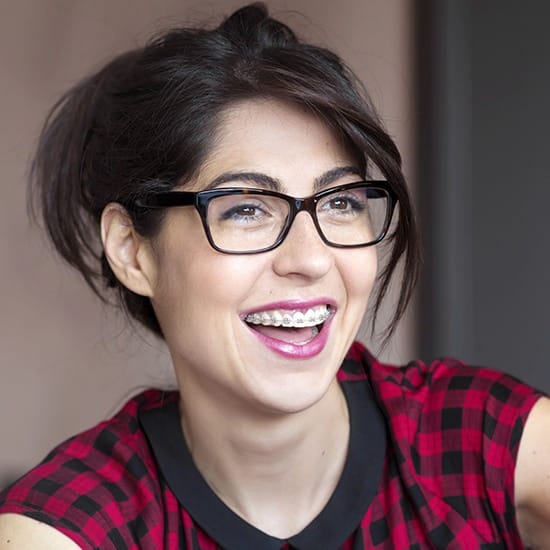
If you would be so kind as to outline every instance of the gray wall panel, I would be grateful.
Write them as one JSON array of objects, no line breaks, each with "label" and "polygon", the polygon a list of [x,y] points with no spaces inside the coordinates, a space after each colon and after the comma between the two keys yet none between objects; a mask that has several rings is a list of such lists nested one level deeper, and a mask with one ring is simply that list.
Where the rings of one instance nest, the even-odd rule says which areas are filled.
[{"label": "gray wall panel", "polygon": [[457,355],[471,362],[495,367],[513,374],[546,390],[550,390],[550,215],[550,180],[547,160],[550,156],[550,33],[546,30],[550,19],[550,3],[540,1],[486,0],[482,2],[438,0],[420,3],[418,24],[420,81],[419,158],[420,204],[425,238],[426,270],[422,286],[421,325],[421,352],[427,359],[446,354]]}]

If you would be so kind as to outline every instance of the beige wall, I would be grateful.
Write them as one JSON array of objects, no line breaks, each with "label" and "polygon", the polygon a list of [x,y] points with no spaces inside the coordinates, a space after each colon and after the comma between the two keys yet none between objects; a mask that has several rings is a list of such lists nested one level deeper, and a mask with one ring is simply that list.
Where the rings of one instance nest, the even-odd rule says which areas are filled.
[{"label": "beige wall", "polygon": [[[202,21],[243,4],[236,1],[193,3],[177,0],[100,0],[79,3],[73,0],[0,0],[0,65],[2,72],[0,90],[0,165],[2,169],[0,211],[0,269],[2,313],[0,323],[0,482],[34,464],[57,442],[112,413],[124,398],[139,387],[163,384],[170,376],[169,360],[161,344],[145,333],[133,334],[111,310],[99,304],[79,279],[53,256],[44,238],[28,224],[25,208],[25,172],[33,143],[46,110],[66,87],[114,54],[142,42],[153,30],[183,20]],[[313,0],[273,0],[267,4],[295,27],[305,27],[307,36],[340,52],[364,80],[404,155],[407,169],[411,166],[411,0],[341,0],[337,2]],[[409,323],[386,352],[393,360],[406,361],[413,353],[413,333]],[[306,14],[285,13],[287,9]]]}]

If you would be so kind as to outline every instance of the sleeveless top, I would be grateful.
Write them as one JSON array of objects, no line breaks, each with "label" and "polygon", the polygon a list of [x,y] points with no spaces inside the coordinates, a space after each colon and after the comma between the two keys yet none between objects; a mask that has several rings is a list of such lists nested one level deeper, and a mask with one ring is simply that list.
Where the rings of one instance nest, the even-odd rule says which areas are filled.
[{"label": "sleeveless top", "polygon": [[269,536],[240,518],[217,497],[195,466],[181,430],[177,392],[150,390],[131,399],[116,416],[66,441],[50,453],[43,462],[0,494],[0,513],[19,513],[53,526],[85,549],[170,549],[209,550],[220,549],[334,549],[353,550],[365,548],[404,549],[471,549],[522,548],[514,513],[514,471],[519,443],[527,416],[540,393],[508,375],[496,371],[468,366],[454,360],[440,360],[428,366],[417,361],[400,368],[379,364],[360,343],[354,343],[338,373],[350,412],[350,439],[347,460],[334,493],[321,513],[299,533],[285,540]]}]

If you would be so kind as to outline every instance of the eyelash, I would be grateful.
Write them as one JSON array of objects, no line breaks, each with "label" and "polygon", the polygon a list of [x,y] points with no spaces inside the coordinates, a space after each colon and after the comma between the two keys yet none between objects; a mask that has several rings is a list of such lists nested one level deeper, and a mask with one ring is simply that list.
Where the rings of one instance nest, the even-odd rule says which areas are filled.
[{"label": "eyelash", "polygon": [[[328,198],[324,204],[320,204],[322,209],[328,206],[335,201],[346,201],[347,203],[345,210],[348,211],[352,211],[363,212],[366,208],[366,204],[360,201],[356,197],[352,196],[341,195]],[[342,210],[341,208],[337,210]]]},{"label": "eyelash", "polygon": [[252,216],[239,214],[239,211],[244,211],[242,210],[248,209],[256,211],[262,209],[259,205],[249,204],[239,204],[229,209],[223,213],[220,219],[224,221],[228,220],[237,216],[239,220],[245,220],[248,222],[258,219],[259,215],[254,215]]}]

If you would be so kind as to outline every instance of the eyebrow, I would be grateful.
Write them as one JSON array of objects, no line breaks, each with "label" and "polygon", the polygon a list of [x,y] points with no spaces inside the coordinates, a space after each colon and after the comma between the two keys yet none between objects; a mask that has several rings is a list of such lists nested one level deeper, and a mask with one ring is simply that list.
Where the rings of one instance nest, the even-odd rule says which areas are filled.
[{"label": "eyebrow", "polygon": [[244,182],[257,185],[275,191],[281,191],[282,185],[280,181],[265,174],[256,172],[228,172],[222,174],[216,178],[205,187],[205,190],[213,189],[225,183],[236,181]]},{"label": "eyebrow", "polygon": [[[213,189],[225,183],[236,181],[244,182],[256,185],[273,191],[284,192],[284,187],[280,180],[259,172],[228,172],[222,174],[216,178],[205,187],[205,190]],[[344,166],[331,169],[314,179],[314,192],[318,191],[330,184],[347,175],[354,175],[362,178],[361,172],[356,167],[350,166]]]},{"label": "eyebrow", "polygon": [[321,175],[314,180],[314,189],[316,192],[329,185],[333,183],[344,176],[349,175],[353,175],[357,176],[361,178],[362,176],[360,171],[356,167],[350,166],[344,166],[340,167],[337,167],[326,172]]}]

